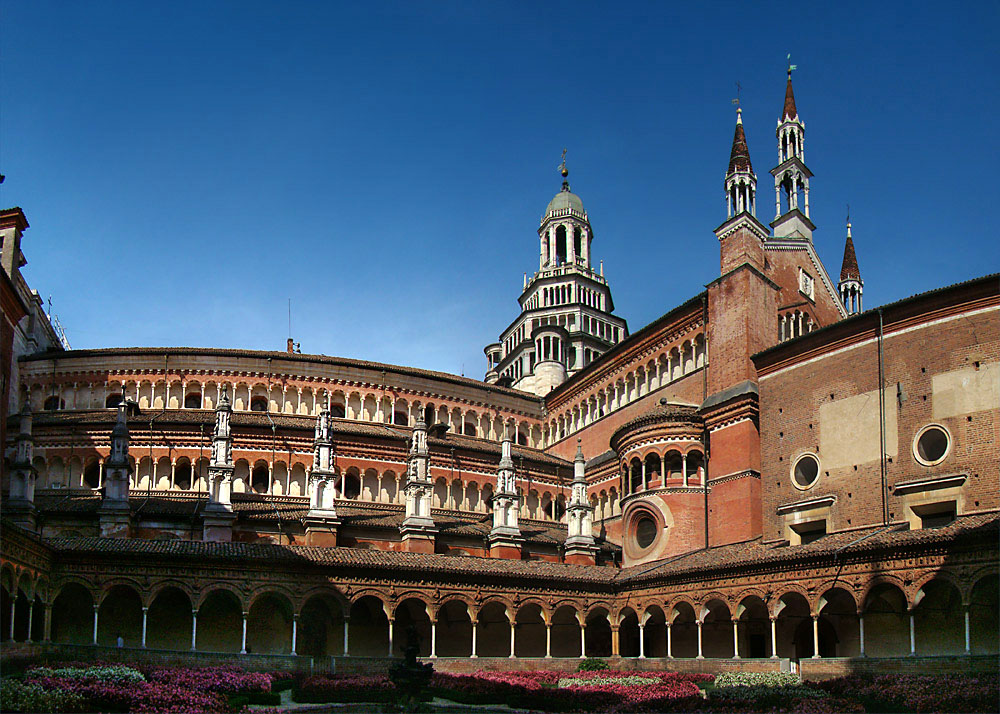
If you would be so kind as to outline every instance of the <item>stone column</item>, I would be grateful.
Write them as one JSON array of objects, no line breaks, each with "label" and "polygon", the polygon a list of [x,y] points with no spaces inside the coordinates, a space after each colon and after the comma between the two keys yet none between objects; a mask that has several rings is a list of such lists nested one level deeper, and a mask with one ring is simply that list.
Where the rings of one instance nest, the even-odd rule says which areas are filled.
[{"label": "stone column", "polygon": [[291,642],[291,650],[290,654],[294,656],[297,655],[296,649],[297,641],[297,627],[299,618],[299,614],[294,614],[293,617],[292,629]]},{"label": "stone column", "polygon": [[642,490],[644,491],[648,489],[646,461],[643,457],[641,467],[641,476]]},{"label": "stone column", "polygon": [[50,603],[46,603],[44,612],[43,635],[43,642],[48,643],[51,641],[51,624],[52,606]]},{"label": "stone column", "polygon": [[859,656],[865,657],[864,623],[864,613],[859,613]]},{"label": "stone column", "polygon": [[197,623],[197,617],[198,611],[193,609],[192,612],[192,619],[191,642],[191,650],[196,651]]},{"label": "stone column", "polygon": [[645,659],[644,630],[645,626],[642,622],[639,625],[639,659]]},{"label": "stone column", "polygon": [[32,640],[32,633],[34,602],[33,598],[29,604],[28,628],[27,631],[26,642],[31,644]]},{"label": "stone column", "polygon": [[739,643],[738,636],[738,619],[732,619],[733,631],[733,640],[734,650],[733,659],[740,659],[739,651],[738,647]]},{"label": "stone column", "polygon": [[914,614],[912,610],[909,611],[909,613],[910,656],[916,655],[915,648],[915,625]]},{"label": "stone column", "polygon": [[[775,616],[770,618],[771,642],[771,648],[772,652],[771,657],[773,659],[779,658],[776,651],[776,620]],[[862,635],[862,644],[863,642],[863,633]],[[863,651],[863,643],[862,645],[862,653]]]},{"label": "stone column", "polygon": [[[17,588],[15,587],[10,607],[10,622],[8,636],[8,641],[13,641],[15,618],[15,608],[17,596]],[[95,645],[96,643],[96,633],[95,635]],[[96,609],[95,611],[95,619],[96,617]]]},{"label": "stone column", "polygon": [[516,618],[510,620],[510,651],[509,658],[515,658],[515,646]]},{"label": "stone column", "polygon": [[682,454],[682,474],[683,484],[685,487],[689,486],[688,476],[686,468],[686,452]]},{"label": "stone column", "polygon": [[673,659],[672,650],[672,624],[669,620],[666,623],[666,637],[667,659]]},{"label": "stone column", "polygon": [[813,625],[813,637],[814,653],[811,658],[820,658],[819,649],[818,624],[819,615],[812,615]]},{"label": "stone column", "polygon": [[242,614],[242,632],[241,649],[240,654],[247,654],[246,645],[247,624],[248,616],[248,612],[244,611]]},{"label": "stone column", "polygon": [[[92,644],[97,646],[98,640],[98,618],[99,606],[95,603],[93,607],[93,627]],[[13,632],[13,622],[12,620],[11,633]],[[12,633],[10,638],[12,639]],[[13,606],[12,609],[13,612]]]},{"label": "stone column", "polygon": [[702,626],[703,622],[700,620],[696,620],[697,630],[697,640],[698,650],[697,659],[704,659],[702,647]]},{"label": "stone column", "polygon": [[431,630],[431,641],[430,658],[437,658],[436,649],[436,620],[430,620]]},{"label": "stone column", "polygon": [[551,623],[546,622],[546,651],[545,658],[551,658]]},{"label": "stone column", "polygon": [[580,625],[580,629],[581,651],[580,658],[583,659],[586,657],[585,642],[585,630],[586,626],[585,623]]},{"label": "stone column", "polygon": [[971,655],[970,625],[970,619],[969,606],[964,606],[964,622],[965,644],[965,655]]},{"label": "stone column", "polygon": [[478,620],[472,620],[471,624],[472,626],[472,637],[471,658],[478,658],[477,649],[477,632]]},{"label": "stone column", "polygon": [[345,617],[344,620],[343,647],[343,656],[346,657],[350,656],[349,653],[349,617]]},{"label": "stone column", "polygon": [[619,625],[611,625],[611,640],[612,650],[611,655],[614,657],[620,656]]},{"label": "stone column", "polygon": [[142,622],[141,645],[142,648],[146,648],[148,612],[149,608],[144,606],[142,609]]},{"label": "stone column", "polygon": [[387,656],[392,658],[393,654],[393,636],[394,618],[390,617],[388,620],[388,652]]}]

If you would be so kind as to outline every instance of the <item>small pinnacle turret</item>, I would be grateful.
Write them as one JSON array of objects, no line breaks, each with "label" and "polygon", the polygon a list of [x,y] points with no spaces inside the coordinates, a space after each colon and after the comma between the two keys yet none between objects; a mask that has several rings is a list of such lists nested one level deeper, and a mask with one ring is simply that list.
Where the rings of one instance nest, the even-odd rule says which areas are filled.
[{"label": "small pinnacle turret", "polygon": [[569,503],[567,509],[567,536],[565,553],[567,562],[586,564],[594,564],[597,550],[593,533],[593,515],[594,509],[587,499],[587,486],[585,476],[586,461],[582,449],[582,440],[577,438],[577,449],[574,460],[574,475]]},{"label": "small pinnacle turret", "polygon": [[725,179],[725,186],[727,201],[727,219],[745,212],[755,217],[756,177],[753,171],[748,145],[742,121],[742,110],[738,107],[736,124],[729,165]]},{"label": "small pinnacle turret", "polygon": [[846,226],[846,237],[844,255],[838,288],[840,298],[849,316],[863,311],[862,304],[863,282],[857,260],[852,235],[852,228],[849,215]]},{"label": "small pinnacle turret", "polygon": [[422,411],[417,413],[417,418],[412,432],[411,443],[407,463],[407,480],[404,488],[405,494],[405,516],[400,530],[404,549],[411,552],[433,553],[437,531],[431,512],[433,489],[433,481],[430,474],[430,454],[427,438],[427,426]]},{"label": "small pinnacle turret", "polygon": [[775,218],[771,223],[775,238],[812,241],[812,232],[816,229],[810,218],[810,180],[813,175],[805,164],[804,153],[805,126],[797,112],[792,81],[792,72],[798,67],[789,63],[787,70],[787,79],[785,99],[781,115],[777,123],[776,134],[778,141],[778,165],[770,171],[775,180],[775,199],[776,203]]},{"label": "small pinnacle turret", "polygon": [[514,464],[512,458],[512,444],[508,425],[505,423],[501,444],[501,457],[498,466],[496,488],[493,498],[493,526],[488,538],[492,555],[496,557],[518,557],[523,540],[519,527],[520,499],[516,488]]},{"label": "small pinnacle turret", "polygon": [[101,535],[105,537],[129,537],[130,525],[130,512],[129,497],[132,468],[128,453],[129,443],[129,433],[127,422],[129,405],[123,386],[115,425],[112,430],[110,454],[105,462],[102,502],[99,513]]},{"label": "small pinnacle turret", "polygon": [[231,502],[232,481],[234,470],[231,427],[232,406],[229,400],[227,385],[223,385],[221,395],[216,408],[216,417],[213,437],[211,458],[208,469],[209,496],[205,511],[203,537],[204,541],[214,541],[227,542],[232,540],[232,525],[235,520]]}]

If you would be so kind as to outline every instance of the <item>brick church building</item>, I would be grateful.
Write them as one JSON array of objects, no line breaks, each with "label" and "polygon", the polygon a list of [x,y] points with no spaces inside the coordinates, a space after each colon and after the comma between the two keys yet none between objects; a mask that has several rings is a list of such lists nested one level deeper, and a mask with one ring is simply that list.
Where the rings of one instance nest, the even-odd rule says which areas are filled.
[{"label": "brick church building", "polygon": [[32,305],[19,271],[26,218],[19,208],[0,213],[4,269],[4,461],[0,552],[2,637],[43,647],[111,646],[120,633],[129,648],[285,662],[398,655],[409,625],[419,628],[424,655],[455,666],[565,666],[582,656],[614,657],[629,666],[709,667],[712,662],[768,670],[796,663],[806,672],[833,672],[893,658],[936,657],[957,667],[998,652],[1000,278],[988,275],[868,310],[849,223],[840,274],[833,280],[814,248],[804,121],[797,110],[790,71],[777,128],[774,217],[768,223],[739,109],[726,178],[718,273],[705,273],[706,289],[635,332],[615,313],[610,285],[591,260],[592,225],[562,166],[563,185],[540,218],[538,271],[525,279],[517,316],[486,349],[485,380],[387,364],[295,353],[193,348],[64,349],[57,339],[26,339],[47,325],[26,327]]}]

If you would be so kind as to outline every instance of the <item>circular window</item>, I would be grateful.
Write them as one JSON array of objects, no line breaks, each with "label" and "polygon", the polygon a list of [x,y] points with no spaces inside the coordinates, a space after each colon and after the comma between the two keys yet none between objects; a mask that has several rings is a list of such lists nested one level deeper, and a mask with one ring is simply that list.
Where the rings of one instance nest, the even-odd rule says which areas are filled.
[{"label": "circular window", "polygon": [[816,455],[806,453],[800,456],[793,466],[792,475],[793,484],[800,489],[807,489],[813,486],[818,478],[820,465]]},{"label": "circular window", "polygon": [[637,521],[635,535],[637,545],[642,549],[648,548],[655,541],[657,530],[656,521],[651,517],[647,516],[643,516]]},{"label": "circular window", "polygon": [[950,435],[946,429],[939,425],[928,425],[919,431],[914,441],[913,451],[916,460],[924,465],[934,465],[944,460],[950,450],[951,442]]}]

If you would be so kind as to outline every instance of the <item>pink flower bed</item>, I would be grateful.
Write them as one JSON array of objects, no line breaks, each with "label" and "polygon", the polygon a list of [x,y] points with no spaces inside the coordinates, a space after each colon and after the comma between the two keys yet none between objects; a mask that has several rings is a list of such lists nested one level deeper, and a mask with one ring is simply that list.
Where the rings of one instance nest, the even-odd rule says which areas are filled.
[{"label": "pink flower bed", "polygon": [[38,671],[38,675],[33,675],[31,670],[26,671],[25,680],[49,690],[71,692],[80,696],[86,701],[88,710],[107,712],[133,712],[139,714],[177,714],[189,712],[204,712],[208,714],[225,714],[230,711],[228,695],[270,692],[273,675],[244,671],[235,667],[171,668],[147,668],[143,673],[148,681],[124,681],[102,675],[100,666],[95,663],[71,663],[76,668],[97,672],[97,677],[78,672],[76,677],[54,676],[47,674],[60,665]]},{"label": "pink flower bed", "polygon": [[972,712],[995,711],[1000,700],[1000,678],[996,675],[852,675],[817,683],[818,687],[837,697],[862,700],[871,708],[914,712],[920,714],[942,712]]}]

